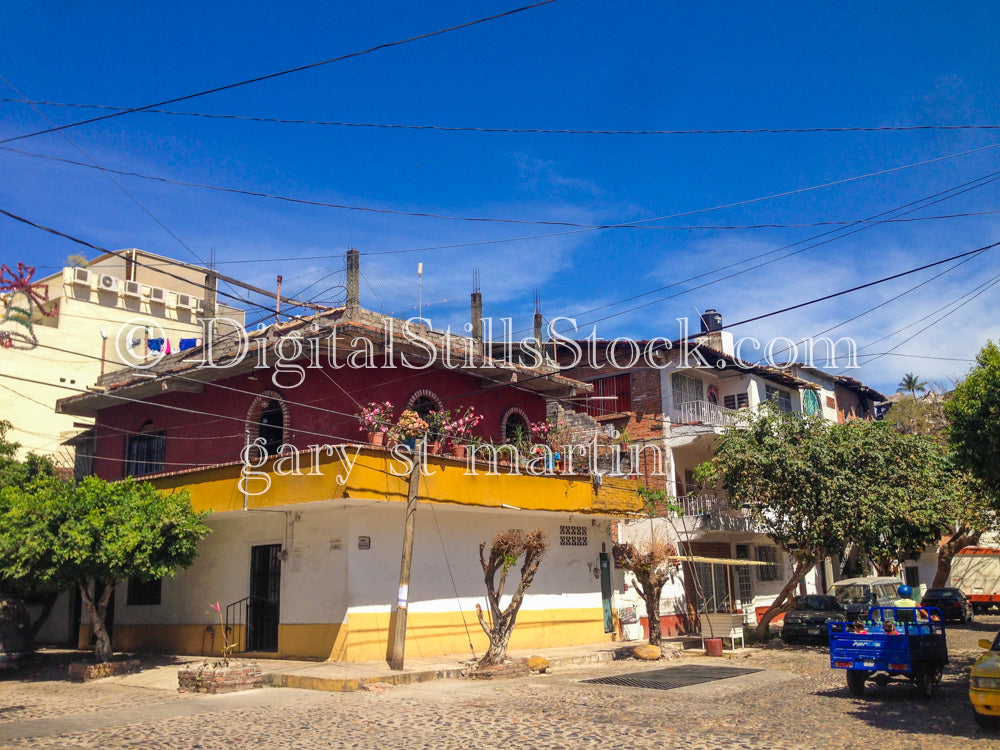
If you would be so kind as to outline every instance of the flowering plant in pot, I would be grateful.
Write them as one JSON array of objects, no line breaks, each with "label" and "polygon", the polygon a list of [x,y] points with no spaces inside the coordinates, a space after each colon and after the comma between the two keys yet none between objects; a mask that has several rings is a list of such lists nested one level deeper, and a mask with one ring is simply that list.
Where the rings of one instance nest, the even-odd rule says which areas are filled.
[{"label": "flowering plant in pot", "polygon": [[390,401],[378,402],[373,401],[362,407],[355,415],[359,423],[359,429],[367,434],[369,443],[380,444],[384,441],[384,435],[390,431],[393,407]]},{"label": "flowering plant in pot", "polygon": [[465,446],[470,440],[472,430],[484,420],[483,415],[476,414],[474,407],[469,407],[463,412],[456,412],[454,418],[441,425],[440,431],[446,442],[446,446],[455,455],[462,455],[465,451]]},{"label": "flowering plant in pot", "polygon": [[422,436],[428,431],[429,427],[428,423],[415,411],[411,409],[405,409],[401,414],[396,424],[390,429],[390,436],[401,442],[412,441]]},{"label": "flowering plant in pot", "polygon": [[445,425],[449,423],[451,417],[449,411],[445,409],[440,409],[428,413],[425,419],[428,426],[426,435],[427,449],[430,454],[436,454],[440,452],[441,445],[445,438]]}]

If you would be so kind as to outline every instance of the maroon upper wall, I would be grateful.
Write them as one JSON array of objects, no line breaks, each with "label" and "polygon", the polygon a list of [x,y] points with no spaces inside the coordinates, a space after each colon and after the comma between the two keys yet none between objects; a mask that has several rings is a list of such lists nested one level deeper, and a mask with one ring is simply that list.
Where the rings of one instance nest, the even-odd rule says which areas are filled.
[{"label": "maroon upper wall", "polygon": [[[315,444],[366,441],[354,415],[368,401],[391,401],[397,417],[416,390],[428,389],[443,401],[443,407],[452,411],[470,406],[486,418],[474,432],[487,439],[501,440],[501,420],[508,407],[520,407],[532,422],[545,419],[545,401],[540,395],[509,386],[493,386],[483,392],[484,380],[457,369],[360,368],[306,369],[305,381],[296,388],[276,387],[267,374],[255,380],[244,374],[204,385],[202,393],[171,392],[140,403],[127,403],[100,411],[96,420],[97,444],[95,474],[109,480],[123,477],[126,436],[132,432],[165,430],[167,438],[164,472],[237,460],[245,442],[245,421],[255,397],[265,391],[280,392],[287,405],[286,442],[300,449]],[[278,382],[290,383],[298,376],[284,372]],[[160,405],[205,413],[199,414],[165,408]],[[326,411],[312,409],[304,405],[320,407]]]}]

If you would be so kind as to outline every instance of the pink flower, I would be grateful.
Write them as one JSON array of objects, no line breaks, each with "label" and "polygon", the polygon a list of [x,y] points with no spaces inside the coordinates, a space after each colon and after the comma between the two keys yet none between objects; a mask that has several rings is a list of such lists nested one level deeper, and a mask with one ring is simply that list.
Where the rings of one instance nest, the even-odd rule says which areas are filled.
[{"label": "pink flower", "polygon": [[219,601],[217,599],[217,602],[213,605],[210,604],[210,608],[220,613],[221,616],[221,606]]}]

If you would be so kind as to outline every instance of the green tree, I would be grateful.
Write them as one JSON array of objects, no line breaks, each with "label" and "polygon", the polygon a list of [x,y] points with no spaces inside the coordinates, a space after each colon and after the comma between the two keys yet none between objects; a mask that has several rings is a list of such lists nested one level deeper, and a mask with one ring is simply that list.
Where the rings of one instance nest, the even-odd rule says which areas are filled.
[{"label": "green tree", "polygon": [[945,516],[949,521],[949,533],[943,536],[938,549],[938,565],[931,587],[946,586],[950,574],[953,558],[961,549],[978,544],[980,535],[985,531],[997,527],[997,517],[993,502],[977,480],[967,473],[954,470],[949,474],[949,485],[944,495],[946,506]]},{"label": "green tree", "polygon": [[[38,480],[56,477],[55,465],[50,458],[32,453],[28,453],[22,462],[15,459],[20,445],[7,440],[6,435],[12,427],[11,423],[5,420],[0,420],[0,490],[4,487],[26,487]],[[36,636],[50,615],[62,589],[46,586],[35,580],[15,580],[5,577],[0,566],[0,592],[15,596],[31,604],[36,604],[42,606],[32,623],[32,637]]]},{"label": "green tree", "polygon": [[21,444],[7,441],[6,436],[12,426],[11,422],[4,420],[0,420],[0,488],[8,486],[25,486],[36,479],[55,476],[55,465],[49,458],[29,452],[23,461],[18,461],[16,457]]},{"label": "green tree", "polygon": [[809,572],[828,555],[842,551],[849,529],[849,480],[836,461],[837,455],[831,448],[831,425],[823,419],[782,412],[772,404],[766,403],[744,424],[728,428],[721,438],[715,458],[698,468],[702,478],[714,482],[721,481],[734,507],[743,507],[754,527],[769,537],[794,560],[793,573],[758,624],[758,636],[766,638],[771,620],[790,606],[792,593]]},{"label": "green tree", "polygon": [[129,577],[146,581],[174,575],[177,569],[189,566],[195,559],[198,543],[208,531],[203,521],[206,514],[193,512],[187,490],[169,494],[158,492],[151,484],[127,479],[113,484],[91,476],[78,483],[66,483],[53,479],[40,480],[24,488],[8,486],[0,490],[0,576],[18,582],[29,582],[58,590],[76,586],[79,590],[95,635],[95,656],[99,662],[109,661],[113,652],[104,621],[112,591]]},{"label": "green tree", "polygon": [[918,376],[912,373],[906,373],[897,387],[897,392],[909,391],[914,399],[916,399],[916,391],[925,392],[927,385],[926,381],[921,381]]},{"label": "green tree", "polygon": [[956,463],[972,475],[992,498],[996,505],[1000,506],[1000,348],[989,340],[977,355],[976,365],[964,380],[958,384],[943,408],[949,421],[948,431]]},{"label": "green tree", "polygon": [[[988,493],[968,472],[952,467],[948,474],[947,484],[941,498],[945,504],[943,515],[949,529],[939,540],[936,571],[931,587],[941,587],[947,584],[954,556],[963,548],[977,544],[982,533],[998,524]],[[944,406],[950,398],[945,385],[934,386],[939,398],[923,400],[902,400],[893,404],[885,418],[896,430],[908,434],[922,435],[933,439],[943,449],[950,452],[949,425]]]},{"label": "green tree", "polygon": [[927,400],[906,399],[895,402],[885,416],[883,420],[894,426],[897,431],[907,434],[920,435],[932,438],[943,447],[948,446],[947,421],[943,409],[943,398],[925,399]]},{"label": "green tree", "polygon": [[855,420],[830,428],[830,451],[835,468],[843,473],[850,503],[847,509],[852,522],[844,537],[860,547],[882,575],[890,575],[899,562],[917,556],[929,545],[935,542],[949,523],[947,493],[956,488],[951,479],[949,463],[942,447],[930,436],[901,433],[885,422]]}]

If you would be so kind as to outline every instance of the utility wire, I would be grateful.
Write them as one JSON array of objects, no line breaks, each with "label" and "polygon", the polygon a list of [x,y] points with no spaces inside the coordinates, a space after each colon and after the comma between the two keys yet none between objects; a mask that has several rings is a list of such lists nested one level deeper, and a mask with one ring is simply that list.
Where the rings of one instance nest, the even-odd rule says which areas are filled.
[{"label": "utility wire", "polygon": [[68,124],[0,140],[1,143],[11,142],[114,118],[129,114],[188,100],[257,83],[343,61],[381,50],[414,42],[517,14],[555,2],[555,0],[541,0],[536,3],[475,20],[399,40],[379,44],[369,48],[328,59],[204,90],[198,92],[156,102],[139,107],[131,108]]},{"label": "utility wire", "polygon": [[887,335],[868,343],[859,349],[858,357],[870,357],[870,354],[860,354],[861,350],[892,337],[901,332],[916,325],[939,312],[960,302],[952,309],[894,346],[887,351],[876,355],[866,361],[866,365],[882,357],[890,354],[903,345],[951,315],[993,287],[1000,283],[1000,273],[972,289],[966,293],[913,322]]},{"label": "utility wire", "polygon": [[[20,155],[52,161],[175,186],[188,187],[318,207],[371,213],[474,223],[490,223],[565,227],[587,231],[646,228],[657,229],[686,229],[695,227],[649,225],[653,222],[746,205],[821,189],[896,172],[999,147],[1000,143],[865,174],[852,176],[834,181],[741,201],[645,219],[615,223],[589,224],[565,221],[463,216],[362,206],[314,200],[263,192],[153,176],[132,171],[112,169],[84,162],[6,147],[1,149]],[[746,228],[769,228],[769,224],[751,225]],[[384,254],[405,251],[383,251]],[[538,235],[541,238],[559,235]]]},{"label": "utility wire", "polygon": [[[815,339],[837,329],[885,306],[951,272],[961,266],[974,260],[979,254],[968,257],[957,262],[952,266],[905,290],[874,306],[869,308],[810,337],[810,339]],[[786,348],[772,354],[772,358],[789,351],[791,347]],[[757,360],[757,364],[761,364],[761,360]]]},{"label": "utility wire", "polygon": [[[166,115],[236,120],[267,123],[385,129],[430,130],[453,132],[534,134],[603,135],[676,135],[761,134],[822,133],[989,130],[1000,130],[1000,125],[986,124],[883,126],[862,126],[778,128],[702,129],[626,129],[622,130],[602,129],[530,128],[519,128],[373,123],[284,118],[198,112],[175,111],[146,107],[138,111]],[[0,98],[0,102],[59,107],[109,110],[124,113],[128,108],[109,105],[74,103],[8,98]]]},{"label": "utility wire", "polygon": [[[118,181],[113,177],[111,172],[102,168],[98,163],[64,132],[61,132],[62,137],[89,162],[91,167],[103,173],[106,178],[140,209],[168,234],[198,260],[199,263],[205,264],[204,260],[187,244],[164,224]],[[54,127],[53,121],[35,106],[31,105],[33,111]],[[0,78],[13,90],[23,97],[22,92],[14,86],[12,82],[0,73]]]},{"label": "utility wire", "polygon": [[[859,222],[852,228],[836,229],[749,257],[720,268],[700,273],[686,279],[618,301],[599,306],[583,312],[582,314],[612,307],[705,277],[773,254],[820,238],[827,238],[777,257],[660,298],[588,321],[584,326],[591,325],[669,300],[767,266],[782,260],[874,227],[884,223],[882,217],[910,208],[906,213],[910,213],[1000,180],[1000,172],[995,172],[964,184],[886,211]],[[528,330],[521,329],[514,334]]]}]

